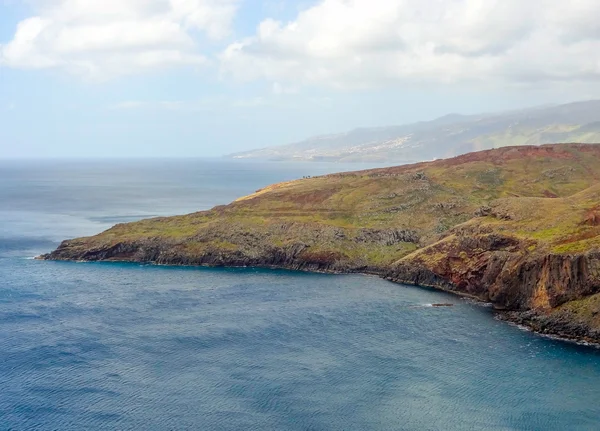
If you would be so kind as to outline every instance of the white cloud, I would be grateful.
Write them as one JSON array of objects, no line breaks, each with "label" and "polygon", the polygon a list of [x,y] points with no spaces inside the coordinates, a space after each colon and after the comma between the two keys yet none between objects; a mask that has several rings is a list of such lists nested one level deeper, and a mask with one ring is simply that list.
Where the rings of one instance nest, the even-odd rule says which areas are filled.
[{"label": "white cloud", "polygon": [[275,93],[265,96],[258,96],[234,97],[231,95],[222,95],[186,100],[125,100],[106,106],[106,109],[113,111],[166,111],[189,112],[232,112],[232,110],[242,111],[257,108],[286,109],[295,109],[299,106],[305,105],[327,107],[331,105],[332,100],[327,97],[313,97],[294,93],[296,97],[292,98],[282,97],[283,95],[292,93]]},{"label": "white cloud", "polygon": [[232,108],[249,108],[270,105],[270,101],[262,97],[240,98],[234,99],[222,96],[218,96],[192,100],[128,100],[119,102],[108,106],[108,110],[127,111],[145,110],[160,111],[183,111],[187,112],[206,111],[217,111],[228,110]]},{"label": "white cloud", "polygon": [[299,92],[298,88],[294,86],[285,86],[278,82],[274,82],[271,87],[272,91],[273,94],[278,95],[284,95],[295,94]]},{"label": "white cloud", "polygon": [[117,75],[134,73],[147,69],[183,65],[203,65],[207,60],[199,51],[196,40],[198,31],[210,39],[218,40],[228,35],[239,0],[36,0],[37,14],[20,22],[12,41],[0,46],[0,63],[14,68],[61,68],[93,78],[101,79]]},{"label": "white cloud", "polygon": [[207,100],[193,101],[165,100],[163,101],[148,101],[130,100],[119,102],[109,106],[109,110],[138,110],[145,109],[152,110],[175,111],[186,111],[203,110],[210,106],[208,104],[211,99],[205,99]]},{"label": "white cloud", "polygon": [[254,108],[264,106],[271,104],[270,101],[263,97],[258,96],[253,98],[239,99],[233,101],[231,105],[234,108]]},{"label": "white cloud", "polygon": [[324,0],[300,13],[293,21],[287,23],[265,18],[252,37],[230,44],[221,55],[222,74],[242,80],[267,79],[279,85],[321,85],[333,87],[374,87],[396,82],[415,83],[508,82],[600,80],[600,26],[596,23],[600,12],[600,0],[589,0],[457,0]]}]

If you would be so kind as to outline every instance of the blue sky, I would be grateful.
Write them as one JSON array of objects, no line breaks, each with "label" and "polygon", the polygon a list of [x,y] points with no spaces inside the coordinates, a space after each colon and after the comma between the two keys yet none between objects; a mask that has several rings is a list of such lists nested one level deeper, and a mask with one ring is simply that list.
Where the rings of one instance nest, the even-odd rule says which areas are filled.
[{"label": "blue sky", "polygon": [[216,156],[242,150],[292,142],[318,134],[341,132],[357,127],[391,125],[435,118],[451,112],[475,113],[600,97],[600,33],[594,18],[600,14],[600,3],[595,0],[574,0],[567,5],[558,0],[504,1],[484,0],[324,0],[302,1],[251,0],[0,0],[0,158]]}]

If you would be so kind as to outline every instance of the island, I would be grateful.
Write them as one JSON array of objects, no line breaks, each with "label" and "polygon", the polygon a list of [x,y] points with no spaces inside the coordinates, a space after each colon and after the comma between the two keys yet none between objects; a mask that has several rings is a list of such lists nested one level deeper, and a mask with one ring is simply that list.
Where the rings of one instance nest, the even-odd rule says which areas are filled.
[{"label": "island", "polygon": [[269,186],[230,204],[187,215],[155,218],[117,225],[96,236],[66,240],[54,251],[39,258],[48,260],[93,261],[121,261],[170,265],[267,267],[320,272],[373,274],[398,283],[433,287],[493,304],[501,318],[527,326],[538,332],[583,341],[600,342],[600,144],[557,144],[553,145],[508,147],[466,154],[453,158],[401,166],[311,177]]}]

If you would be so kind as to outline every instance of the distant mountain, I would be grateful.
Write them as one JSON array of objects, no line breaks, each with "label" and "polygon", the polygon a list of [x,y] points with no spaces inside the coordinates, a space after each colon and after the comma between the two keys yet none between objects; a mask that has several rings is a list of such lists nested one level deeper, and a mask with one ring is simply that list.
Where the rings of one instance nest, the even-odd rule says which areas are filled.
[{"label": "distant mountain", "polygon": [[550,143],[600,143],[600,99],[554,106],[548,106],[508,112],[476,115],[464,115],[452,114],[430,121],[398,126],[356,129],[346,133],[318,136],[300,142],[231,154],[230,158],[243,159],[360,162],[405,162],[429,160],[459,155],[474,151],[519,145],[538,145]]}]

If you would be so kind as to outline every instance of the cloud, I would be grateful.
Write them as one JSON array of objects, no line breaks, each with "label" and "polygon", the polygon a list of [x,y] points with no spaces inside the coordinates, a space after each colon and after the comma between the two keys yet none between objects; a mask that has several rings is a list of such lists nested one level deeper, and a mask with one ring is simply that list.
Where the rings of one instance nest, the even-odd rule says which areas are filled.
[{"label": "cloud", "polygon": [[255,108],[270,105],[272,102],[263,97],[258,96],[253,98],[239,99],[233,101],[231,105],[234,108]]},{"label": "cloud", "polygon": [[294,86],[285,86],[278,82],[274,82],[271,87],[272,93],[276,95],[284,95],[295,94],[299,92],[298,88]]},{"label": "cloud", "polygon": [[289,23],[267,18],[261,22],[253,36],[230,44],[221,55],[222,75],[240,80],[267,79],[279,85],[315,85],[345,88],[377,87],[392,83],[423,83],[492,82],[527,83],[543,81],[579,81],[600,80],[600,30],[596,20],[600,13],[600,3],[596,0],[527,0],[322,0],[316,4],[302,11]]},{"label": "cloud", "polygon": [[35,0],[34,4],[37,14],[20,22],[12,41],[0,46],[0,64],[16,68],[59,68],[96,79],[135,73],[149,69],[178,66],[195,66],[204,64],[208,61],[198,50],[198,33],[207,39],[220,40],[229,34],[239,0]]},{"label": "cloud", "polygon": [[270,105],[270,101],[263,97],[241,98],[233,99],[223,96],[217,96],[193,100],[128,100],[119,102],[108,106],[108,110],[125,111],[150,110],[155,111],[177,111],[186,112],[209,111],[219,111],[228,110],[232,108],[251,108]]},{"label": "cloud", "polygon": [[180,111],[189,111],[204,110],[209,107],[209,99],[196,101],[182,101],[174,100],[152,101],[128,100],[119,102],[108,106],[109,110],[125,111],[142,110]]},{"label": "cloud", "polygon": [[[292,89],[282,93],[274,92],[266,96],[257,96],[235,97],[231,95],[221,95],[188,100],[126,100],[111,104],[105,107],[111,111],[164,111],[191,112],[226,112],[252,110],[256,108],[279,109],[295,109],[300,105],[305,105],[325,107],[330,107],[332,100],[328,97],[319,97],[297,94]],[[287,94],[293,94],[297,97],[291,98],[283,97]]]}]

